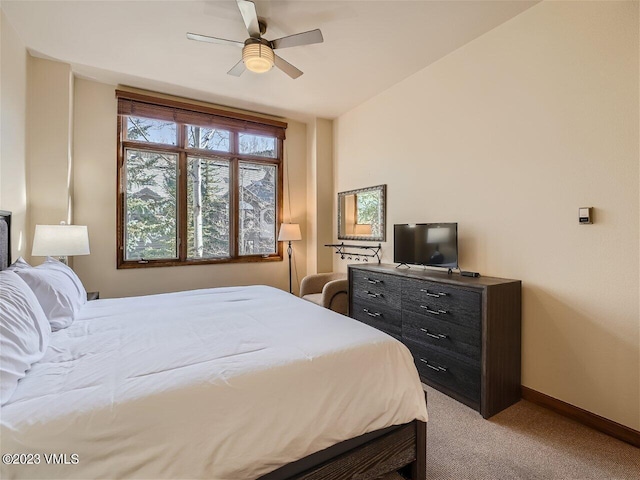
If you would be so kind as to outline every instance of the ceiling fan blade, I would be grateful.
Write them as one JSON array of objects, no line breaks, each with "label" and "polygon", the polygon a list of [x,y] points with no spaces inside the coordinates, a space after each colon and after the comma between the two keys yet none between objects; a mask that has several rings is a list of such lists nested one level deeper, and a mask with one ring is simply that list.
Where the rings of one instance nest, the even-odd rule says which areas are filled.
[{"label": "ceiling fan blade", "polygon": [[188,39],[198,41],[212,43],[216,44],[231,45],[240,47],[244,47],[244,42],[241,42],[214,37],[191,33],[187,33],[186,35]]},{"label": "ceiling fan blade", "polygon": [[239,77],[246,69],[245,65],[243,60],[241,60],[233,67],[227,72],[230,76],[231,75]]},{"label": "ceiling fan blade", "polygon": [[256,10],[255,5],[252,1],[244,0],[237,0],[237,4],[244,21],[246,27],[248,31],[250,36],[254,38],[260,38],[261,34],[260,31],[260,27]]},{"label": "ceiling fan blade", "polygon": [[283,37],[272,41],[271,42],[273,49],[279,49],[311,44],[322,43],[323,41],[323,36],[319,28],[314,30]]},{"label": "ceiling fan blade", "polygon": [[293,80],[299,77],[304,73],[277,55],[275,55],[275,66],[291,77]]}]

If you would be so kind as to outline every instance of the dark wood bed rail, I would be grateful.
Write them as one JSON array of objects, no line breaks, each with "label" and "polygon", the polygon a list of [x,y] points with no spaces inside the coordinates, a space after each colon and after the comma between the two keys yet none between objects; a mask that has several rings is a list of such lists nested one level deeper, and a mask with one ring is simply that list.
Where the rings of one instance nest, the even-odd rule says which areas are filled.
[{"label": "dark wood bed rail", "polygon": [[372,480],[396,471],[413,480],[426,480],[427,426],[425,422],[415,420],[406,424],[389,427],[350,439],[286,465],[260,478],[260,480],[350,480],[356,478],[360,480]]}]

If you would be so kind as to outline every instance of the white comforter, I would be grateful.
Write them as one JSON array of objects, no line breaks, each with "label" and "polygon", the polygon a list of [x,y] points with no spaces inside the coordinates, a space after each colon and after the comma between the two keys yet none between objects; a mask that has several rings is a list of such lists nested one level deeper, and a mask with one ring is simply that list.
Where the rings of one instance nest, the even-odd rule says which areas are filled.
[{"label": "white comforter", "polygon": [[[401,343],[365,325],[267,286],[210,289],[132,298],[89,301],[73,325],[54,334],[45,358],[33,367],[1,412],[1,453],[30,453],[40,455],[40,465],[2,466],[2,478],[191,478],[252,479],[341,441],[377,429],[418,419],[427,421],[424,396],[411,355]],[[45,454],[67,454],[67,465],[47,465]]]}]

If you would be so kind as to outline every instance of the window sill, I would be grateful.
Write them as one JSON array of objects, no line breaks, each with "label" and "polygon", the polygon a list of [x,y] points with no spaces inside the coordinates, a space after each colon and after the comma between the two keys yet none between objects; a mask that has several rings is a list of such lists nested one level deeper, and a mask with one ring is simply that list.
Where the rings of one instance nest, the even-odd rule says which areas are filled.
[{"label": "window sill", "polygon": [[282,261],[284,256],[277,254],[273,254],[268,256],[255,255],[232,258],[223,258],[181,261],[179,260],[149,260],[144,263],[140,263],[137,261],[122,261],[118,263],[117,268],[122,269],[148,268],[159,267],[191,266],[196,265],[230,264],[237,263],[256,263]]}]

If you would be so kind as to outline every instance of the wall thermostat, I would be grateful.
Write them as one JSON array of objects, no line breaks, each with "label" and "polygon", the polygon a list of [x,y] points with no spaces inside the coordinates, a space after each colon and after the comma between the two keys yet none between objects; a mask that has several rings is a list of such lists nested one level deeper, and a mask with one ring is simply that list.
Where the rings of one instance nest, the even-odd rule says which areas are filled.
[{"label": "wall thermostat", "polygon": [[592,218],[592,207],[580,207],[579,210],[579,223],[582,224],[591,224],[593,223]]}]

